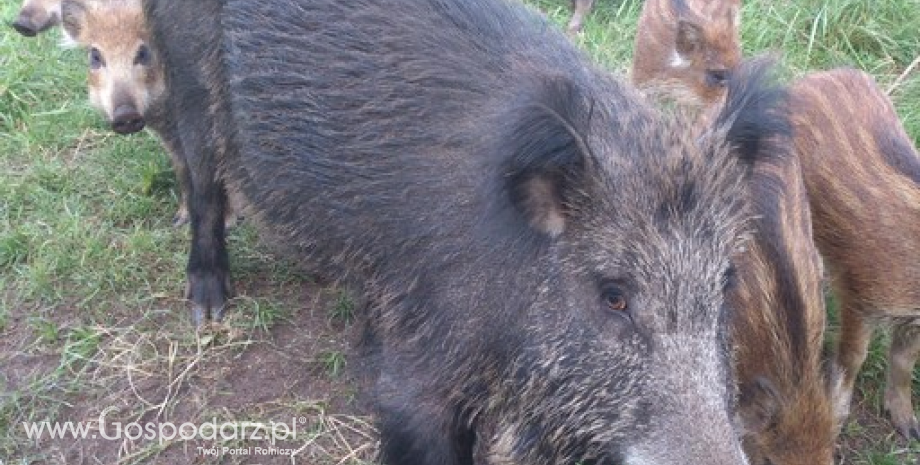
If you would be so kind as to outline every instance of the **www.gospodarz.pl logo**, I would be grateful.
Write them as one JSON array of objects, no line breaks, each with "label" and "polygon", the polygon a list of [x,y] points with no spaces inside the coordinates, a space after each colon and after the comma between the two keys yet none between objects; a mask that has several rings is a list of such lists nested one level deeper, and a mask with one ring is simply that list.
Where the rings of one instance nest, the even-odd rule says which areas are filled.
[{"label": "www.gospodarz.pl logo", "polygon": [[306,423],[306,418],[292,418],[290,422],[217,421],[215,417],[203,423],[186,422],[177,425],[171,422],[130,422],[126,423],[105,421],[107,416],[118,412],[117,408],[110,407],[103,410],[96,419],[83,422],[23,422],[22,426],[29,439],[37,440],[47,437],[51,439],[73,439],[138,440],[156,441],[162,444],[176,440],[187,440],[260,441],[267,441],[273,446],[280,440],[291,440],[297,438],[297,425]]}]

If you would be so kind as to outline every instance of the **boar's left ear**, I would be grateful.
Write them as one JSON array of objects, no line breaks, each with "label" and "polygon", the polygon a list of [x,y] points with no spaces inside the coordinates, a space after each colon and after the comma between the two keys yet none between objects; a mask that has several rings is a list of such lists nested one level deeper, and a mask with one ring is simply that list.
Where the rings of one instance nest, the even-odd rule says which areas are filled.
[{"label": "boar's left ear", "polygon": [[592,109],[591,102],[575,83],[561,79],[543,82],[521,94],[506,123],[503,141],[512,152],[505,168],[506,186],[514,207],[534,229],[551,237],[557,237],[564,231],[570,218],[571,196],[578,189],[583,188],[587,171],[592,159],[585,135],[588,129]]},{"label": "boar's left ear", "polygon": [[81,32],[85,23],[86,7],[81,0],[64,0],[61,4],[61,15],[62,27],[65,36],[65,40],[74,44],[79,43]]},{"label": "boar's left ear", "polygon": [[777,83],[772,72],[776,59],[767,56],[748,60],[740,65],[737,71],[732,73],[728,82],[726,99],[715,120],[711,130],[704,138],[719,133],[731,147],[738,158],[751,167],[758,159],[774,156],[787,150],[792,139],[792,130],[788,115],[786,89]]},{"label": "boar's left ear", "polygon": [[753,381],[744,384],[740,387],[739,412],[740,422],[746,434],[756,434],[764,431],[774,424],[782,403],[780,395],[771,381],[759,375]]}]

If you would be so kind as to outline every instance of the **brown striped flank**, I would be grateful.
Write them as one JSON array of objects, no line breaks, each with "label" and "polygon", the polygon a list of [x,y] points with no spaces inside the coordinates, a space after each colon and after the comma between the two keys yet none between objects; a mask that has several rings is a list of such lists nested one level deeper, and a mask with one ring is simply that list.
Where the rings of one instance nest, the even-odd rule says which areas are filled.
[{"label": "brown striped flank", "polygon": [[920,317],[920,158],[889,100],[868,74],[855,70],[839,69],[809,75],[794,84],[792,99],[796,146],[811,203],[816,242],[830,269],[834,292],[840,304],[842,327],[836,358],[844,376],[837,406],[841,420],[847,415],[856,376],[866,356],[873,325],[884,321],[894,325],[885,398],[885,405],[897,430],[907,437],[920,438],[920,432],[910,399],[911,373],[920,348],[917,323]]},{"label": "brown striped flank", "polygon": [[825,322],[821,261],[812,240],[812,228],[807,197],[798,164],[790,146],[787,150],[756,164],[752,181],[752,197],[754,208],[754,238],[749,248],[736,260],[737,284],[729,288],[732,302],[738,313],[732,322],[736,354],[736,365],[740,388],[740,416],[746,432],[744,447],[752,465],[832,465],[835,429],[831,391],[822,369],[822,350]]}]

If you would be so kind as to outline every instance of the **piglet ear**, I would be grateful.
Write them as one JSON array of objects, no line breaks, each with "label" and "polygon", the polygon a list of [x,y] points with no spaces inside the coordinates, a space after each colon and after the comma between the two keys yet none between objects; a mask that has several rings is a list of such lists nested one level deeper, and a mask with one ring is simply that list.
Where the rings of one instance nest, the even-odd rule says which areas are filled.
[{"label": "piglet ear", "polygon": [[704,35],[702,27],[695,21],[688,19],[679,19],[677,25],[677,29],[675,41],[675,49],[680,55],[687,56],[692,54],[701,49],[703,45]]},{"label": "piglet ear", "polygon": [[741,390],[739,402],[739,416],[745,433],[754,434],[762,432],[774,425],[782,403],[782,398],[771,381],[764,377],[758,376],[752,381],[741,386]]},{"label": "piglet ear", "polygon": [[86,17],[86,5],[80,0],[64,0],[61,5],[61,17],[62,25],[66,40],[72,43],[79,43]]},{"label": "piglet ear", "polygon": [[509,143],[512,154],[506,165],[506,187],[514,207],[526,220],[532,228],[551,237],[556,237],[563,233],[571,217],[568,201],[575,190],[583,187],[591,156],[585,136],[588,130],[591,110],[590,102],[575,84],[562,79],[542,83],[520,95],[509,118],[504,140]]}]

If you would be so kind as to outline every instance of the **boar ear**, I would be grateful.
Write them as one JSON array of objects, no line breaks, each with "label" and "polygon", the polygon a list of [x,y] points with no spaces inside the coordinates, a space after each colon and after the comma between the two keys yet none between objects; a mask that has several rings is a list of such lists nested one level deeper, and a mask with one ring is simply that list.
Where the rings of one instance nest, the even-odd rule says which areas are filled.
[{"label": "boar ear", "polygon": [[564,231],[569,217],[569,201],[573,192],[584,184],[585,174],[591,157],[585,136],[591,115],[591,103],[574,83],[560,79],[542,83],[535,89],[526,92],[513,107],[508,127],[504,131],[512,153],[505,170],[506,185],[512,204],[534,229],[551,237],[556,237]]},{"label": "boar ear", "polygon": [[743,429],[748,434],[763,432],[774,424],[782,403],[780,395],[771,381],[761,376],[757,376],[754,380],[741,386],[741,391],[739,401],[739,415]]},{"label": "boar ear", "polygon": [[675,42],[675,48],[678,53],[684,56],[688,56],[696,52],[702,48],[704,37],[703,31],[700,25],[696,22],[690,19],[680,18],[677,23],[677,28]]},{"label": "boar ear", "polygon": [[750,167],[759,159],[788,151],[791,143],[792,131],[787,112],[787,91],[775,81],[773,71],[776,59],[768,56],[749,60],[741,64],[736,72],[732,72],[728,81],[726,99],[713,124],[711,131],[703,136],[708,137],[715,133],[724,138],[739,159]]},{"label": "boar ear", "polygon": [[64,0],[61,4],[61,16],[62,26],[65,37],[65,41],[72,43],[79,43],[82,29],[85,22],[86,7],[81,0]]}]

